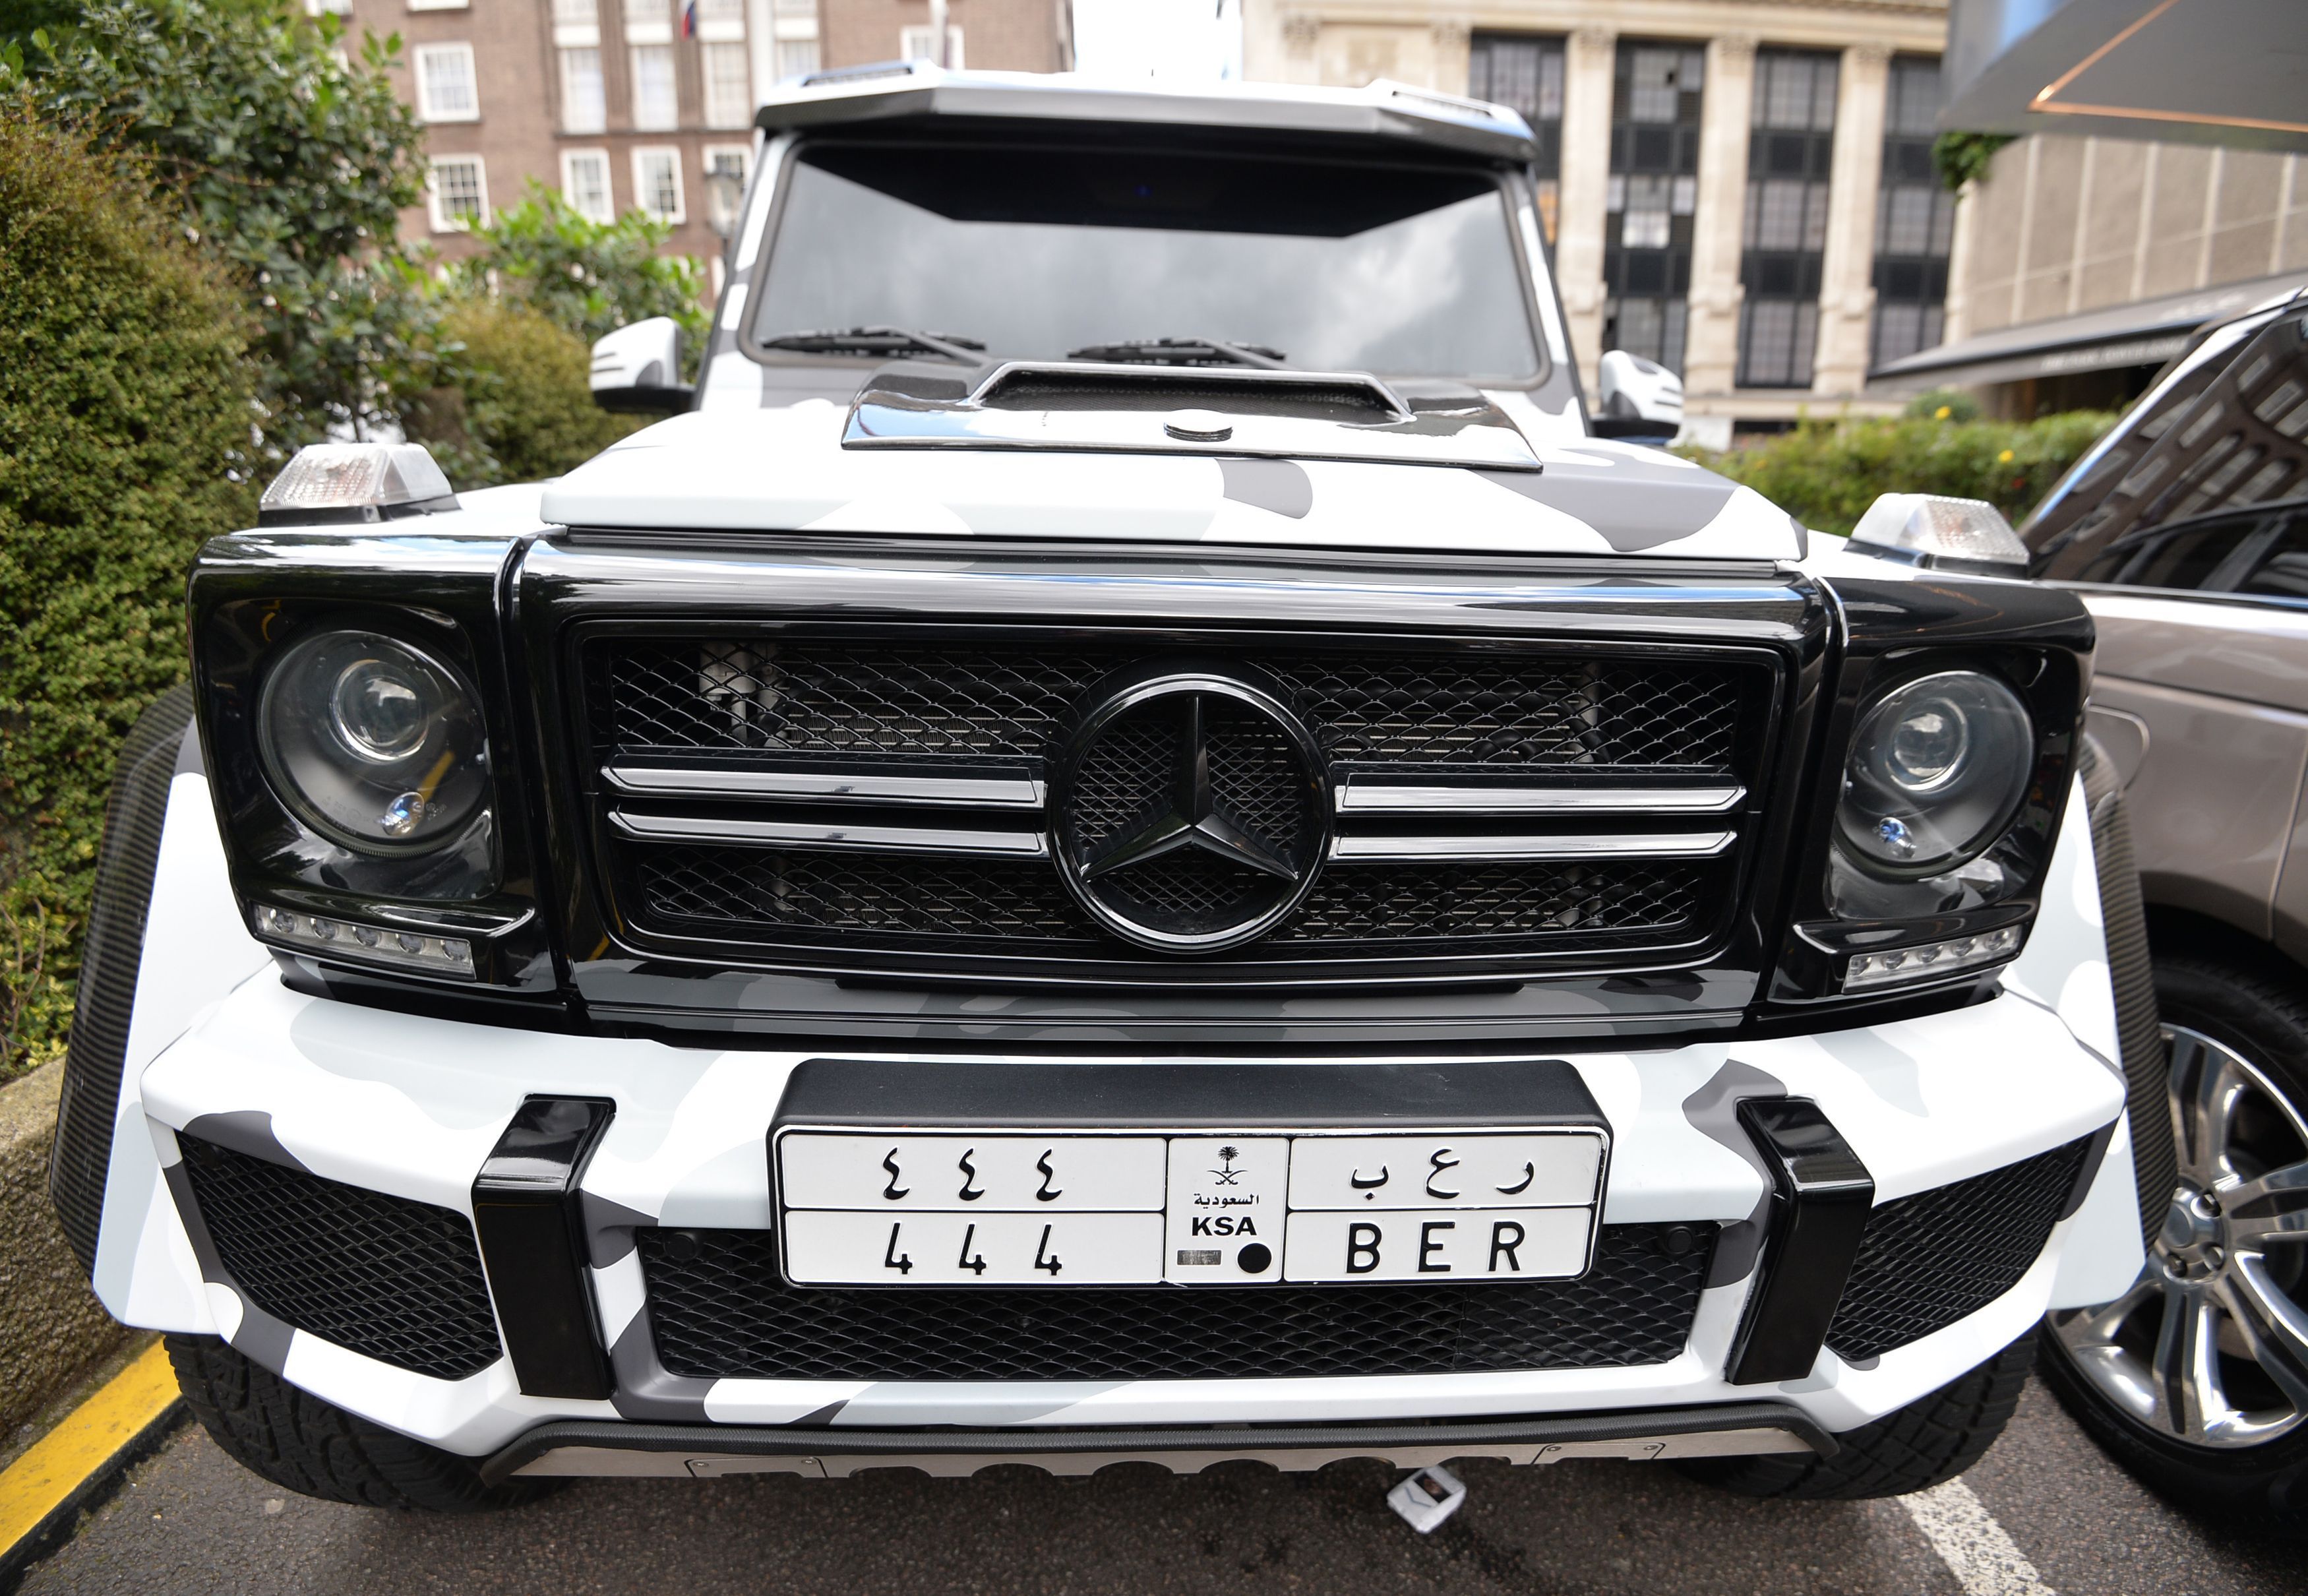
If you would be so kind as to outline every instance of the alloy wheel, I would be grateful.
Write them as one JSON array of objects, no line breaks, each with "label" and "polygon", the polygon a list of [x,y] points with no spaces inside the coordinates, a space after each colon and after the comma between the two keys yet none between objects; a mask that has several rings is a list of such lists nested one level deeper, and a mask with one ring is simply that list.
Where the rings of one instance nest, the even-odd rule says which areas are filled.
[{"label": "alloy wheel", "polygon": [[2106,1305],[2051,1315],[2052,1329],[2076,1367],[2114,1408],[2173,1440],[2212,1450],[2252,1447],[2274,1440],[2308,1421],[2308,1117],[2264,1072],[2227,1045],[2186,1026],[2165,1026],[2170,1058],[2169,1096],[2179,1166],[2179,1182],[2140,1277],[2123,1295]]}]

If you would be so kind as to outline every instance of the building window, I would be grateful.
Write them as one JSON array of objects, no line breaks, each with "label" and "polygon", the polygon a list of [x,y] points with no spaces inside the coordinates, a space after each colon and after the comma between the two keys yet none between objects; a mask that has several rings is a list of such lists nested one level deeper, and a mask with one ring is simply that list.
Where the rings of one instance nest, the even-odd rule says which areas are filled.
[{"label": "building window", "polygon": [[406,0],[407,9],[411,12],[443,10],[461,10],[469,8],[469,0]]},{"label": "building window", "polygon": [[818,71],[821,64],[819,40],[810,39],[779,40],[776,45],[777,71],[781,80],[800,77]]},{"label": "building window", "polygon": [[1806,388],[1812,383],[1840,64],[1833,54],[1764,48],[1756,56],[1742,267],[1744,287],[1737,383],[1741,386]]},{"label": "building window", "polygon": [[479,116],[472,47],[465,42],[419,46],[413,54],[419,114],[428,123],[478,121]]},{"label": "building window", "polygon": [[1876,298],[1870,362],[1877,367],[1942,342],[1955,203],[1934,172],[1931,153],[1942,91],[1940,63],[1934,58],[1899,56],[1890,65],[1874,252],[1873,281]]},{"label": "building window", "polygon": [[702,168],[708,179],[719,173],[728,173],[736,178],[735,185],[708,181],[703,188],[708,201],[708,219],[715,232],[725,238],[734,233],[750,168],[751,148],[745,145],[707,145],[702,151]]},{"label": "building window", "polygon": [[553,0],[552,14],[555,26],[598,27],[599,19],[598,0]]},{"label": "building window", "polygon": [[1469,95],[1509,107],[1521,114],[1532,129],[1537,148],[1534,166],[1540,224],[1546,245],[1552,246],[1556,239],[1565,44],[1562,39],[1477,32],[1471,39],[1469,59]]},{"label": "building window", "polygon": [[1704,53],[1697,47],[1623,41],[1618,47],[1615,73],[1610,177],[1606,197],[1604,345],[1650,358],[1681,375],[1683,366],[1704,82]]},{"label": "building window", "polygon": [[700,28],[715,23],[742,30],[744,18],[745,0],[693,0],[695,22]]},{"label": "building window", "polygon": [[723,42],[704,44],[701,50],[703,86],[704,117],[707,125],[714,127],[745,127],[751,123],[754,109],[745,44]]},{"label": "building window", "polygon": [[677,224],[685,220],[679,150],[670,147],[638,147],[633,152],[633,174],[636,202],[640,208],[659,220]]},{"label": "building window", "polygon": [[590,220],[604,224],[614,220],[615,211],[610,187],[609,158],[607,150],[564,150],[561,156],[564,196],[572,208]]},{"label": "building window", "polygon": [[[929,61],[934,59],[934,36],[931,25],[906,25],[900,29],[899,58],[907,61]],[[960,25],[948,25],[948,57],[943,65],[950,69],[960,69],[964,66],[963,46],[963,30]]]},{"label": "building window", "polygon": [[633,73],[633,116],[635,128],[650,131],[671,130],[678,126],[679,112],[673,50],[669,45],[637,45],[631,51]]},{"label": "building window", "polygon": [[606,96],[600,53],[597,47],[560,49],[563,131],[573,134],[599,134],[607,128]]},{"label": "building window", "polygon": [[488,220],[485,165],[480,156],[441,156],[431,160],[428,195],[431,228],[436,232],[464,232]]},{"label": "building window", "polygon": [[326,14],[349,14],[350,0],[304,0],[304,8],[306,15],[316,16]]}]

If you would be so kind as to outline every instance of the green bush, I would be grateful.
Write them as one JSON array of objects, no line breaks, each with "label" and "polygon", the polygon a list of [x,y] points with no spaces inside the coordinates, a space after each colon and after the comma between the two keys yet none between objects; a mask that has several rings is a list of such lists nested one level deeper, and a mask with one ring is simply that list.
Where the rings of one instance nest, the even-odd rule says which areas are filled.
[{"label": "green bush", "polygon": [[469,295],[501,295],[523,301],[587,344],[629,323],[661,315],[673,317],[684,327],[685,375],[693,376],[710,318],[704,295],[706,270],[695,257],[660,254],[672,227],[639,210],[630,210],[608,222],[594,222],[578,212],[561,194],[531,179],[522,199],[472,234],[479,247],[448,274],[453,289]]},{"label": "green bush", "polygon": [[59,1052],[69,1021],[78,947],[116,748],[144,704],[186,673],[183,598],[186,570],[202,539],[251,522],[252,335],[233,288],[111,163],[17,107],[0,106],[0,1079]]},{"label": "green bush", "polygon": [[255,327],[263,442],[280,457],[336,429],[398,423],[403,401],[444,381],[441,357],[455,352],[431,334],[437,306],[415,254],[396,242],[400,211],[424,197],[424,127],[389,80],[400,39],[366,34],[356,46],[332,14],[311,18],[283,0],[87,0],[68,26],[25,31],[0,84],[19,79],[35,108],[53,123],[82,128],[99,151],[114,153],[227,269]]},{"label": "green bush", "polygon": [[462,386],[436,390],[409,413],[409,436],[432,447],[459,488],[500,482],[533,481],[564,473],[645,422],[646,418],[613,415],[594,405],[590,393],[590,349],[584,341],[522,302],[478,298],[459,303],[444,316],[441,332],[461,345]]},{"label": "green bush", "polygon": [[2024,423],[1944,420],[1930,416],[1860,421],[1808,422],[1756,446],[1718,453],[1693,452],[1691,457],[1759,491],[1813,530],[1844,535],[1882,492],[1916,491],[1987,500],[2016,522],[2116,419],[2112,413],[2077,410]]}]

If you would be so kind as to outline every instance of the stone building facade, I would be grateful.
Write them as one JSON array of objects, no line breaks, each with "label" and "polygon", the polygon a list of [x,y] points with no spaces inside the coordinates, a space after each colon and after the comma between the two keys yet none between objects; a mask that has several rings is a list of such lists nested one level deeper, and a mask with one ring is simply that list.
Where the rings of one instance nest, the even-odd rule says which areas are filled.
[{"label": "stone building facade", "polygon": [[1515,105],[1540,135],[1542,195],[1574,349],[1590,384],[1600,351],[1622,346],[1682,372],[1694,434],[1719,441],[1734,424],[1768,428],[1808,412],[1892,409],[1862,393],[1870,367],[1940,341],[1957,207],[1932,174],[1930,157],[1946,0],[1244,0],[1244,76],[1353,86],[1377,77]]},{"label": "stone building facade", "polygon": [[[306,0],[309,10],[342,14],[351,33],[400,34],[403,47],[392,80],[427,125],[432,179],[426,202],[402,214],[402,237],[428,238],[449,259],[467,252],[469,227],[519,200],[531,181],[560,192],[581,211],[602,220],[639,206],[674,224],[667,248],[710,262],[718,292],[724,194],[707,179],[719,169],[747,176],[754,158],[753,112],[771,83],[810,71],[930,54],[929,0]],[[949,0],[949,28],[960,65],[1047,72],[1062,66],[1064,0]]]},{"label": "stone building facade", "polygon": [[[2261,151],[2037,134],[2001,150],[1966,198],[1946,317],[1949,345],[2033,326],[2048,344],[2061,327],[2103,312],[2185,296],[2179,319],[2233,312],[2243,306],[2209,292],[2226,285],[2258,283],[2244,298],[2289,286],[2286,278],[2308,279],[2308,157]],[[2105,343],[2044,364],[2044,372],[1988,384],[1996,409],[2020,417],[2056,409],[2118,406],[2140,392],[2174,341],[2154,336],[2161,323],[2130,327],[2108,316]]]}]

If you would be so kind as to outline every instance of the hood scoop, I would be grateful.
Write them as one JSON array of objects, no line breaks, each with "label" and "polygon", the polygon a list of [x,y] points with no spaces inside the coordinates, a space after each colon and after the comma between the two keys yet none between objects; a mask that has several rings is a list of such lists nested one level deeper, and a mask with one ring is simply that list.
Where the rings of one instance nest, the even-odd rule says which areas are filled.
[{"label": "hood scoop", "polygon": [[1123,363],[1012,361],[967,374],[927,362],[898,361],[878,369],[851,406],[842,441],[844,449],[949,448],[1239,455],[1409,463],[1537,471],[1541,463],[1511,419],[1477,390],[1456,384],[1421,384],[1408,395],[1368,373],[1160,367]]}]

